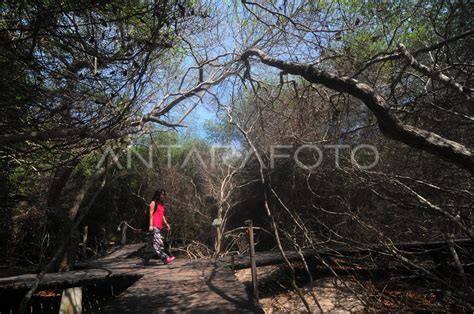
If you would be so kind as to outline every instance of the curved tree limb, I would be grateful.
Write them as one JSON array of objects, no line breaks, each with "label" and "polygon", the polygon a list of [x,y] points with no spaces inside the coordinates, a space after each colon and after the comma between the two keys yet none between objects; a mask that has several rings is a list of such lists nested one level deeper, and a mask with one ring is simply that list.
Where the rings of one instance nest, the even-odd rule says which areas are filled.
[{"label": "curved tree limb", "polygon": [[388,138],[399,141],[411,147],[420,149],[442,158],[455,164],[467,170],[474,175],[474,153],[467,147],[460,143],[445,138],[435,133],[409,125],[403,123],[395,116],[390,111],[389,107],[381,95],[368,85],[352,78],[346,77],[341,77],[326,71],[320,70],[313,66],[299,63],[280,60],[271,57],[262,51],[257,49],[249,49],[241,55],[241,60],[245,61],[252,56],[258,57],[262,63],[283,70],[290,74],[301,76],[311,83],[320,84],[336,91],[349,94],[362,101],[372,112],[375,116],[382,134]]}]

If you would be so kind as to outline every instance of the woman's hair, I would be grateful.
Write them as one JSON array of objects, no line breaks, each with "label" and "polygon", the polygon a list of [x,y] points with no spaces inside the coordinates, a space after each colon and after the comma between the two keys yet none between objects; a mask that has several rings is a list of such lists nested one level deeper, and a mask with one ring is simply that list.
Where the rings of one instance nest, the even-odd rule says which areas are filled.
[{"label": "woman's hair", "polygon": [[152,200],[152,201],[159,202],[160,202],[161,198],[161,194],[167,192],[163,189],[160,188],[156,190],[153,195]]}]

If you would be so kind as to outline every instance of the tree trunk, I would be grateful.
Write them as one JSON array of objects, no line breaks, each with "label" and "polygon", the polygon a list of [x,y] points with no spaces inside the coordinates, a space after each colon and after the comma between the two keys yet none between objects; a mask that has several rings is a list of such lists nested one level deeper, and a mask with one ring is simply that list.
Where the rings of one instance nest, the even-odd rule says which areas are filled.
[{"label": "tree trunk", "polygon": [[74,247],[73,245],[75,236],[67,237],[73,225],[73,219],[71,219],[71,213],[62,206],[61,197],[64,189],[74,169],[79,162],[79,159],[62,166],[58,167],[55,171],[49,187],[48,198],[48,207],[51,214],[49,217],[49,222],[54,231],[55,236],[53,248],[58,248],[66,241],[70,243],[66,243],[67,249],[63,259],[58,262],[53,268],[53,271],[65,271],[71,269],[72,264],[70,260],[74,261],[73,254]]}]

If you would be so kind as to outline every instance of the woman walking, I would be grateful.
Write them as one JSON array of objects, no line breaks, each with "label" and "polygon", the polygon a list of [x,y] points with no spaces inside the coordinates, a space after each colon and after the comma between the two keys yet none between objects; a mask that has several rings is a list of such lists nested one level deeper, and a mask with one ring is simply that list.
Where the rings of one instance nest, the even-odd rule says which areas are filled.
[{"label": "woman walking", "polygon": [[159,189],[154,192],[152,200],[149,206],[149,212],[148,216],[149,224],[149,236],[148,243],[145,249],[143,260],[144,265],[148,265],[149,261],[153,254],[155,252],[162,261],[166,264],[170,264],[176,257],[169,255],[165,253],[163,240],[161,235],[161,231],[163,228],[163,223],[166,227],[169,233],[170,229],[171,230],[170,226],[165,217],[165,209],[163,201],[166,197],[166,191],[163,189]]}]

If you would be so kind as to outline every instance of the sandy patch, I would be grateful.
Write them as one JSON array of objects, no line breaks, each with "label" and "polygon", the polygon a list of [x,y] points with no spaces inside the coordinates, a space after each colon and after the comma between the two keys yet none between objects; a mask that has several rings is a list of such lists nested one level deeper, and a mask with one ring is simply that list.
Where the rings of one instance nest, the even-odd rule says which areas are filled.
[{"label": "sandy patch", "polygon": [[[282,269],[278,266],[267,266],[257,268],[257,274],[259,282],[260,304],[266,313],[295,312],[293,313],[306,312],[306,308],[296,293],[289,288],[288,281],[282,278]],[[340,281],[330,277],[327,277],[314,280],[313,291],[314,295],[325,313],[347,313],[362,312],[364,308],[362,304],[351,292],[348,288],[343,285]],[[247,286],[251,287],[251,273],[250,269],[245,269],[236,271],[236,277]],[[312,310],[316,313],[320,311],[309,289],[307,284],[302,291]]]}]

